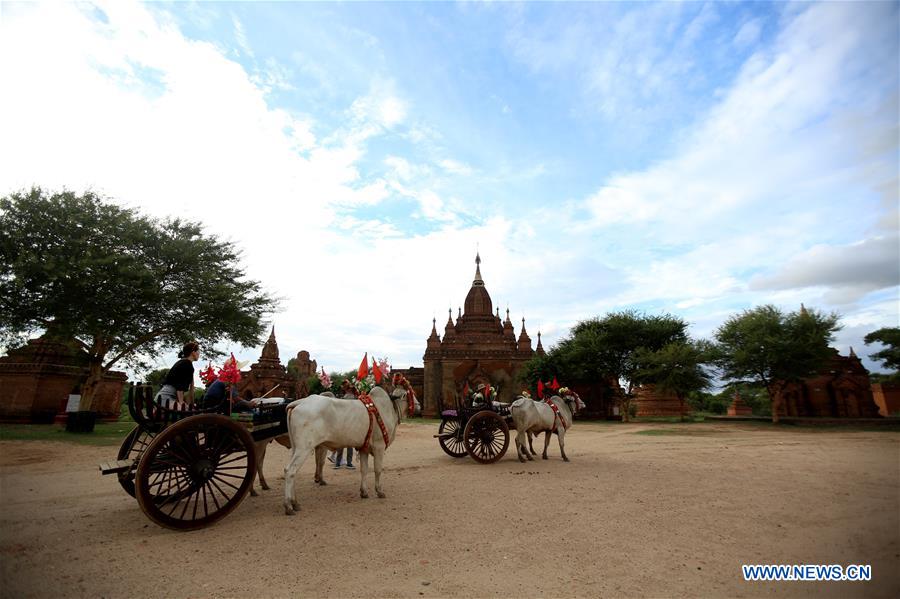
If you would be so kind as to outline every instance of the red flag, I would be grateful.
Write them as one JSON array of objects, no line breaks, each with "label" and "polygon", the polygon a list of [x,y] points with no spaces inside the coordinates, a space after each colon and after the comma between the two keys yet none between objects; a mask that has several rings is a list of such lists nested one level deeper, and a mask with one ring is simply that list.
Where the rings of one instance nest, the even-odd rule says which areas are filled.
[{"label": "red flag", "polygon": [[357,380],[362,380],[368,375],[368,371],[367,352],[366,352],[362,360],[358,370],[357,376]]},{"label": "red flag", "polygon": [[557,391],[560,387],[560,385],[557,380],[556,376],[555,375],[551,384],[550,383],[550,387],[554,392]]},{"label": "red flag", "polygon": [[540,379],[537,384],[537,394],[539,399],[542,399],[543,397],[544,384]]},{"label": "red flag", "polygon": [[466,382],[462,391],[463,397],[467,397],[469,393],[469,387],[467,382]]},{"label": "red flag", "polygon": [[375,384],[380,384],[382,379],[383,374],[379,368],[376,361],[373,359],[372,371],[375,379]]},{"label": "red flag", "polygon": [[490,401],[491,399],[492,387],[488,384],[487,384],[485,389],[484,396],[485,401]]}]

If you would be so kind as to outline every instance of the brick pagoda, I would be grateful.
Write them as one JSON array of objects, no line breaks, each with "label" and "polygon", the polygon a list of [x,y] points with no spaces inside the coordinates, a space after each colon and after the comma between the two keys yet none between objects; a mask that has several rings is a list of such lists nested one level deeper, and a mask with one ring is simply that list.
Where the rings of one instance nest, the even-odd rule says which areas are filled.
[{"label": "brick pagoda", "polygon": [[521,366],[534,355],[523,317],[521,331],[517,337],[507,309],[505,320],[501,320],[498,308],[495,312],[480,271],[481,255],[476,255],[476,269],[475,276],[464,303],[464,309],[454,322],[451,309],[444,330],[443,340],[437,333],[435,318],[431,333],[427,340],[424,361],[423,385],[424,389],[423,416],[434,416],[444,409],[453,408],[465,387],[473,390],[481,383],[488,383],[500,392],[500,401],[511,402],[519,390],[516,378]]},{"label": "brick pagoda", "polygon": [[[0,358],[0,420],[10,422],[52,422],[54,417],[65,409],[68,397],[88,376],[87,355],[74,341],[68,342],[45,337],[29,340],[25,346],[8,351],[8,355]],[[124,372],[110,371],[103,378],[96,391],[91,410],[98,413],[98,419],[115,420],[119,417],[123,388],[128,378]]]}]

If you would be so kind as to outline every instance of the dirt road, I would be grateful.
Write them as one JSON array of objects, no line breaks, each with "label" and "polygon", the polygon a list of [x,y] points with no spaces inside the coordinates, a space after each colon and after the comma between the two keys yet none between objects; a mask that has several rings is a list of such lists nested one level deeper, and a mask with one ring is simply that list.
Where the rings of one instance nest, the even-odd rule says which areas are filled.
[{"label": "dirt road", "polygon": [[[96,463],[114,458],[115,448],[32,441],[0,441],[0,587],[3,597],[477,597],[760,596],[900,596],[900,433],[777,428],[747,424],[628,425],[578,423],[568,435],[567,451],[572,461],[564,464],[553,440],[549,460],[519,464],[512,448],[501,462],[487,466],[446,457],[433,438],[434,424],[404,423],[386,457],[385,500],[358,498],[358,472],[326,470],[329,487],[313,485],[311,460],[305,464],[297,487],[302,511],[292,519],[282,515],[282,470],[288,452],[270,446],[266,473],[273,490],[246,499],[232,515],[210,529],[180,534],[150,523],[112,477],[100,477]],[[740,564],[872,564],[872,582],[744,582]]]}]

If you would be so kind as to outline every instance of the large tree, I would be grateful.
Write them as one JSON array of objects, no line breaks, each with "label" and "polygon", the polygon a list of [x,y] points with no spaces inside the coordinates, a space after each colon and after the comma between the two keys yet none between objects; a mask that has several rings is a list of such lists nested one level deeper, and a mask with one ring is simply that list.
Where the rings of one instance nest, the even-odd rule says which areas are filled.
[{"label": "large tree", "polygon": [[814,374],[833,353],[829,346],[835,332],[840,330],[838,314],[828,314],[803,308],[798,311],[787,313],[772,305],[763,305],[730,317],[715,333],[718,344],[719,361],[726,379],[738,382],[755,382],[764,386],[772,404],[772,422],[778,422],[782,399],[782,393],[787,385],[801,380]]},{"label": "large tree", "polygon": [[713,360],[713,349],[710,343],[705,341],[678,340],[668,344],[656,351],[644,348],[636,352],[635,361],[640,365],[636,377],[642,383],[651,383],[661,392],[674,394],[680,403],[680,413],[683,420],[685,411],[685,401],[690,394],[705,390],[710,386],[712,378],[706,366]]},{"label": "large tree", "polygon": [[82,386],[81,410],[89,410],[96,390],[104,374],[117,363],[143,367],[142,357],[179,347],[188,340],[197,339],[208,355],[216,355],[213,344],[227,340],[249,346],[257,345],[264,330],[263,317],[276,309],[276,300],[263,291],[259,282],[247,279],[238,262],[240,257],[233,244],[206,233],[199,224],[178,219],[157,220],[108,202],[91,191],[79,195],[69,191],[51,193],[35,188],[0,198],[0,333],[6,345],[40,332],[63,339],[75,339],[88,354],[89,372]]},{"label": "large tree", "polygon": [[885,327],[872,332],[865,336],[864,341],[866,345],[874,343],[880,343],[884,348],[870,355],[872,359],[882,362],[884,367],[893,370],[894,373],[883,378],[890,380],[895,380],[900,379],[900,328],[894,327]]},{"label": "large tree", "polygon": [[632,310],[609,313],[602,318],[594,318],[578,323],[551,353],[552,358],[557,366],[565,375],[567,380],[584,383],[615,381],[619,384],[618,396],[624,421],[628,421],[631,402],[634,396],[634,386],[639,383],[643,365],[642,358],[648,352],[657,352],[673,342],[687,342],[686,323],[679,318],[671,315],[648,315]]}]

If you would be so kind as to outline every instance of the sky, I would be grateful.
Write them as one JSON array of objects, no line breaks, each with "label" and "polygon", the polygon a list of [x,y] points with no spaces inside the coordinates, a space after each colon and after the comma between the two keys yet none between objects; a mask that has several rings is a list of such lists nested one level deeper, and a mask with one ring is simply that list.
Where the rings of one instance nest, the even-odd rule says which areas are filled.
[{"label": "sky", "polygon": [[[355,368],[363,354],[386,356],[394,367],[420,366],[433,317],[441,334],[450,309],[455,317],[473,280],[475,252],[494,305],[550,348],[579,321],[622,308],[681,316],[695,337],[708,338],[729,316],[761,304],[839,312],[843,327],[832,344],[846,356],[851,345],[870,369],[878,371],[861,339],[875,328],[900,325],[900,83],[898,2],[761,3],[137,3],[116,2],[43,4],[3,2],[0,11],[0,195],[31,187],[93,191],[158,218],[175,215],[203,222],[207,233],[236,243],[247,274],[283,300],[274,325],[283,363],[305,348],[328,371]],[[242,359],[256,360],[261,348],[225,347]],[[155,360],[160,368],[173,361],[175,349]]]}]

